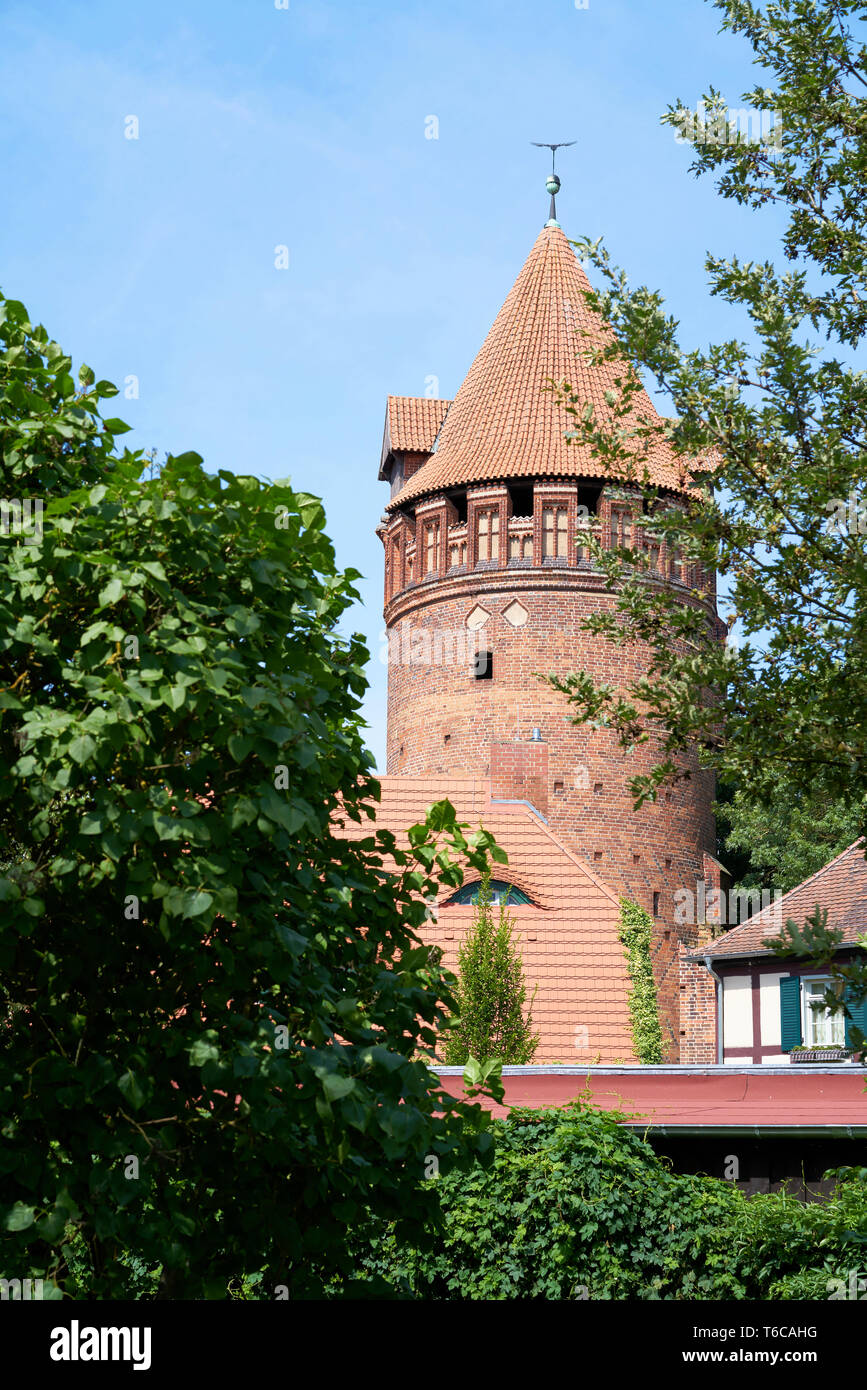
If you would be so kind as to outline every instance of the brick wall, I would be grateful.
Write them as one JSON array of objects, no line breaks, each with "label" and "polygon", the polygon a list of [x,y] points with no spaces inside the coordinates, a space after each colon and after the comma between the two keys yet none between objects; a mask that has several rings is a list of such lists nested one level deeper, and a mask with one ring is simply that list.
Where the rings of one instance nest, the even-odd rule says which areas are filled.
[{"label": "brick wall", "polygon": [[688,951],[697,949],[697,944],[691,947],[680,942],[680,1062],[685,1063],[715,1063],[717,1059],[717,1031],[716,982],[702,963],[689,961],[685,958]]},{"label": "brick wall", "polygon": [[[534,567],[448,576],[413,585],[386,604],[386,623],[392,633],[404,624],[433,638],[446,632],[454,641],[444,649],[459,651],[469,613],[481,609],[487,616],[474,635],[478,646],[493,652],[493,679],[476,680],[470,660],[391,660],[389,667],[387,770],[391,775],[418,776],[428,773],[491,775],[495,745],[528,744],[532,728],[539,726],[547,753],[547,818],[553,832],[616,892],[636,901],[655,916],[652,954],[668,1061],[680,1058],[682,1041],[680,927],[674,922],[674,891],[682,886],[694,893],[705,872],[704,854],[714,848],[713,779],[690,761],[688,779],[661,793],[658,801],[635,812],[628,784],[631,777],[649,770],[655,760],[654,748],[645,746],[626,756],[608,730],[572,725],[567,700],[538,678],[540,672],[568,673],[582,668],[617,687],[646,671],[647,653],[637,645],[617,649],[581,629],[584,618],[613,604],[601,576],[585,568],[547,569]],[[503,615],[516,598],[526,611],[526,620],[517,627]]]},{"label": "brick wall", "polygon": [[548,749],[546,744],[539,742],[515,742],[491,745],[490,761],[491,795],[494,800],[507,800],[526,801],[543,815],[548,816]]}]

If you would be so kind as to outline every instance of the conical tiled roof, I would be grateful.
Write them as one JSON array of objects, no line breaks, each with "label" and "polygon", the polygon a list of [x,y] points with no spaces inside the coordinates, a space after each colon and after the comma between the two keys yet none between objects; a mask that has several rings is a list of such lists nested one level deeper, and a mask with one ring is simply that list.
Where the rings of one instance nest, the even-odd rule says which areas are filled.
[{"label": "conical tiled roof", "polygon": [[[446,415],[434,454],[389,504],[392,509],[426,493],[477,482],[523,477],[606,476],[602,465],[585,446],[567,442],[566,435],[577,423],[544,387],[549,380],[569,382],[582,403],[593,402],[598,420],[611,414],[604,397],[624,368],[616,361],[593,367],[578,354],[612,342],[612,329],[589,310],[584,294],[592,288],[561,228],[547,225],[540,233],[514,285]],[[660,441],[654,443],[647,470],[652,483],[679,492],[690,486],[680,459]],[[661,419],[643,391],[636,406],[636,416],[652,424]]]}]

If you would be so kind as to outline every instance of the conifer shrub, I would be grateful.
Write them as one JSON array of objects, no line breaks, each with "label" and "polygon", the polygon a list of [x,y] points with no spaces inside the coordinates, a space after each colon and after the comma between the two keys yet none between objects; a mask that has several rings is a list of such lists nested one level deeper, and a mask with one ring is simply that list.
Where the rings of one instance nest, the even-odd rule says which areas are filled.
[{"label": "conifer shrub", "polygon": [[532,1031],[532,1007],[535,989],[525,1018],[526,987],[520,953],[514,941],[514,919],[503,902],[495,919],[489,872],[481,880],[470,927],[460,947],[458,959],[459,971],[455,994],[458,1004],[458,1013],[445,1041],[445,1060],[448,1065],[465,1065],[471,1057],[482,1063],[498,1057],[504,1064],[522,1065],[531,1062],[538,1046],[539,1036]]}]

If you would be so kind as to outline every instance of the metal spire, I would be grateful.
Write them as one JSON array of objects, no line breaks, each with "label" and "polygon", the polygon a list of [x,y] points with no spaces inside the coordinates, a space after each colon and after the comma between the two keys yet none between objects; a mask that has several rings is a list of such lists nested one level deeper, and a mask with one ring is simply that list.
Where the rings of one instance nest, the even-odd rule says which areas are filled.
[{"label": "metal spire", "polygon": [[531,142],[535,147],[548,148],[552,151],[552,170],[546,182],[546,187],[551,196],[549,219],[545,226],[561,227],[556,217],[556,210],[555,197],[561,185],[560,180],[555,171],[555,158],[557,149],[574,145],[576,141],[554,143],[544,142]]}]

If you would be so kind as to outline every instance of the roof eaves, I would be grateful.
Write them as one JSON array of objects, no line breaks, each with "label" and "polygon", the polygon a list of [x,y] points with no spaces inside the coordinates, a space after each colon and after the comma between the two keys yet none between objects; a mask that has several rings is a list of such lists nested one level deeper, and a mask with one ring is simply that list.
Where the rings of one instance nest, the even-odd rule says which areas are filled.
[{"label": "roof eaves", "polygon": [[[705,957],[717,960],[741,960],[757,957],[770,958],[775,957],[776,953],[763,947],[754,947],[753,949],[738,951],[719,951],[707,950],[686,956],[686,960],[703,962]],[[857,941],[843,941],[833,948],[834,953],[845,951],[864,949]],[[785,960],[783,956],[778,959]]]}]

